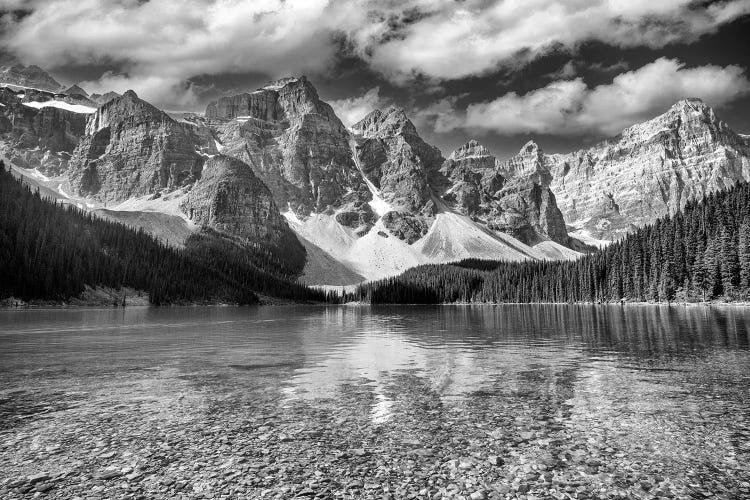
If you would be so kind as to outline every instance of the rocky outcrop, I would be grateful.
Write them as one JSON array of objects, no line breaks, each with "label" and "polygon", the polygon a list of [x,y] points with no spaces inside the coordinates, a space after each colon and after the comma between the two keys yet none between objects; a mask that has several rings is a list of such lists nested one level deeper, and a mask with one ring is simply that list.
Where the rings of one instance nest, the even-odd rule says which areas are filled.
[{"label": "rocky outcrop", "polygon": [[406,212],[417,213],[428,218],[434,214],[436,208],[432,198],[432,192],[443,184],[439,171],[444,159],[438,149],[425,143],[418,134],[416,128],[406,115],[403,109],[392,106],[383,110],[375,110],[351,128],[357,136],[357,154],[362,171],[379,191],[381,196],[395,208]]},{"label": "rocky outcrop", "polygon": [[176,122],[166,114],[141,99],[132,91],[127,91],[124,95],[105,104],[89,117],[86,127],[86,131],[74,153],[70,163],[69,177],[72,188],[80,195],[88,196],[105,203],[115,203],[131,198],[158,193],[163,190],[170,191],[193,184],[200,176],[205,158],[202,154],[216,153],[214,144],[205,144],[192,125]]},{"label": "rocky outcrop", "polygon": [[353,209],[372,198],[355,165],[349,145],[349,133],[328,104],[320,100],[316,90],[305,77],[281,79],[253,92],[222,98],[208,105],[206,112],[206,124],[215,130],[223,153],[240,159],[250,165],[256,175],[269,187],[278,205],[284,209],[289,208],[301,216],[332,209]]},{"label": "rocky outcrop", "polygon": [[544,165],[542,153],[534,143],[526,144],[518,154],[505,162],[498,162],[485,147],[473,140],[454,151],[442,166],[441,171],[451,183],[443,198],[447,201],[453,203],[455,208],[491,229],[509,234],[528,244],[534,244],[544,240],[551,240],[566,245],[570,244],[563,217],[556,205],[555,198],[549,188],[551,175]]},{"label": "rocky outcrop", "polygon": [[5,146],[3,153],[16,165],[26,168],[36,168],[48,175],[59,175],[68,168],[68,161],[80,139],[84,135],[87,116],[85,115],[54,107],[36,108],[24,105],[25,99],[21,99],[13,92],[7,89],[0,89],[0,136]]},{"label": "rocky outcrop", "polygon": [[656,218],[676,212],[692,199],[702,199],[706,194],[728,187],[741,180],[750,180],[750,145],[746,139],[732,131],[726,124],[717,118],[713,110],[699,99],[689,99],[678,102],[662,115],[624,130],[619,136],[587,149],[568,154],[545,155],[543,162],[553,176],[550,186],[567,223],[586,230],[599,238],[610,239],[619,237],[634,227],[653,222]]},{"label": "rocky outcrop", "polygon": [[196,224],[253,242],[276,245],[292,234],[267,188],[244,162],[221,155],[207,159],[200,178],[184,198],[179,207]]},{"label": "rocky outcrop", "polygon": [[21,64],[14,58],[8,58],[0,62],[0,84],[6,84],[24,87],[28,87],[55,92],[59,92],[63,87],[51,76],[47,72],[35,65],[25,66]]},{"label": "rocky outcrop", "polygon": [[88,93],[86,91],[76,84],[74,84],[63,92],[64,94],[71,95],[78,95],[84,97],[89,97]]}]

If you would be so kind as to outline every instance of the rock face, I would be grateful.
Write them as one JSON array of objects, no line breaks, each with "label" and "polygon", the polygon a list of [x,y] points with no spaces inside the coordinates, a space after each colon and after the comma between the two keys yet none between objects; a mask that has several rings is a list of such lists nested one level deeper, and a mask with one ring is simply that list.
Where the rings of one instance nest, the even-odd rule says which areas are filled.
[{"label": "rock face", "polygon": [[181,210],[196,223],[246,240],[276,245],[292,233],[280,213],[267,187],[257,178],[246,164],[238,160],[220,155],[207,159],[200,178],[187,194],[180,205]]},{"label": "rock face", "polygon": [[385,200],[397,207],[402,207],[410,211],[431,215],[434,211],[431,194],[433,186],[439,178],[439,170],[444,160],[438,149],[425,143],[418,134],[415,127],[401,108],[392,106],[383,110],[375,110],[351,128],[361,137],[357,148],[362,170],[370,181],[377,187]]},{"label": "rock face", "polygon": [[711,192],[728,187],[741,180],[750,180],[750,141],[735,133],[723,122],[717,118],[713,110],[699,99],[688,99],[679,102],[664,114],[646,122],[632,126],[616,137],[588,149],[568,154],[545,155],[542,161],[552,175],[550,186],[567,223],[586,230],[600,238],[608,239],[617,238],[634,227],[652,222],[657,218],[677,211],[692,199],[700,199]]},{"label": "rock face", "polygon": [[24,66],[14,59],[7,59],[0,62],[0,83],[33,88],[54,92],[58,92],[63,88],[60,84],[44,70],[39,67],[34,65]]},{"label": "rock face", "polygon": [[484,147],[472,140],[453,152],[440,170],[450,180],[450,187],[443,197],[446,201],[453,202],[458,210],[485,224],[488,228],[509,234],[528,244],[534,244],[547,239],[566,245],[570,244],[563,217],[556,204],[555,196],[549,188],[551,175],[544,165],[542,153],[533,142],[525,145],[518,154],[505,162],[500,162]]},{"label": "rock face", "polygon": [[76,84],[74,84],[74,85],[70,87],[62,93],[69,95],[79,95],[85,97],[89,97],[88,93],[86,91]]},{"label": "rock face", "polygon": [[5,154],[16,164],[25,168],[37,168],[47,175],[59,175],[67,169],[69,159],[85,131],[87,115],[72,112],[67,110],[53,107],[34,108],[23,104],[26,99],[19,99],[15,93],[7,89],[0,89],[0,136],[6,145]]},{"label": "rock face", "polygon": [[216,131],[222,152],[246,162],[271,191],[277,204],[283,209],[289,208],[299,215],[303,215],[367,201],[370,196],[355,165],[349,145],[349,133],[328,104],[320,100],[316,90],[305,77],[283,79],[253,92],[222,98],[208,105],[206,112],[207,124]]},{"label": "rock face", "polygon": [[163,112],[137,97],[133,91],[128,91],[124,95],[105,104],[90,116],[83,136],[71,159],[69,175],[71,186],[78,194],[91,197],[106,203],[115,203],[131,198],[158,193],[163,190],[170,191],[194,183],[200,176],[205,158],[199,152],[202,148],[210,153],[216,153],[214,144],[204,144],[192,125],[176,122]]},{"label": "rock face", "polygon": [[384,225],[399,237],[411,243],[426,233],[437,210],[433,196],[445,182],[439,170],[444,159],[438,149],[424,142],[402,108],[392,106],[382,110],[375,110],[352,127],[355,137],[355,154],[359,168],[371,185],[393,211],[383,218]]}]

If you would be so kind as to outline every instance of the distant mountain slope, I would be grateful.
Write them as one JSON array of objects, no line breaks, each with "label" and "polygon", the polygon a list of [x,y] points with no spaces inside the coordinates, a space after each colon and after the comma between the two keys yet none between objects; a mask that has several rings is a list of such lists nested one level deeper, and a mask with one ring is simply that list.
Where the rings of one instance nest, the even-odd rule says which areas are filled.
[{"label": "distant mountain slope", "polygon": [[6,58],[0,62],[0,84],[34,88],[54,92],[59,92],[63,89],[62,85],[45,71],[39,67],[34,65],[26,66],[22,65],[16,60],[12,58]]},{"label": "distant mountain slope", "polygon": [[205,115],[163,112],[130,92],[109,97],[57,94],[35,90],[0,90],[0,149],[28,178],[64,201],[147,230],[180,248],[196,233],[206,232],[239,244],[272,251],[305,281],[327,279],[323,285],[342,285],[394,275],[412,266],[468,258],[520,260],[572,259],[684,205],[686,201],[748,177],[748,142],[717,119],[711,109],[696,100],[683,101],[656,119],[627,129],[621,136],[584,151],[563,155],[547,155],[532,141],[511,158],[500,161],[478,142],[470,140],[447,156],[423,140],[403,109],[393,106],[372,112],[348,130],[306,77],[278,80],[254,91],[219,98],[207,106]]},{"label": "distant mountain slope", "polygon": [[470,259],[446,265],[427,265],[410,269],[400,276],[362,285],[344,299],[376,303],[521,302],[682,301],[720,300],[725,301],[747,301],[750,297],[750,183],[740,182],[731,188],[713,193],[699,202],[689,201],[683,211],[636,230],[619,241],[575,261],[529,262],[517,263]]},{"label": "distant mountain slope", "polygon": [[720,120],[712,109],[699,99],[686,99],[675,104],[665,113],[646,122],[634,125],[623,131],[619,136],[587,149],[568,154],[544,155],[543,162],[552,174],[551,188],[567,223],[597,238],[611,240],[665,215],[675,213],[691,199],[701,199],[710,193],[729,187],[742,180],[750,180],[750,141],[731,130],[727,124]]},{"label": "distant mountain slope", "polygon": [[287,298],[322,300],[322,294],[289,281],[273,272],[274,264],[264,255],[242,250],[231,242],[201,234],[192,235],[185,250],[180,251],[164,245],[143,231],[136,231],[125,226],[94,217],[76,208],[51,203],[34,194],[6,170],[4,164],[0,162],[0,248],[0,299],[12,297],[28,300],[51,300],[64,301],[80,295],[86,286],[118,288],[127,287],[147,292],[151,303],[156,304],[175,302],[220,302],[257,303],[255,292]]}]

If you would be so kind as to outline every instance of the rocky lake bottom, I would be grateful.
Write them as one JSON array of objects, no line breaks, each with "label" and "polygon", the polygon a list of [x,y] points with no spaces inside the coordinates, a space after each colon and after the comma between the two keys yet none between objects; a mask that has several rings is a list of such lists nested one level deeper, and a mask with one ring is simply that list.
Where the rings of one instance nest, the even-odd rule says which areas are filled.
[{"label": "rocky lake bottom", "polygon": [[465,307],[313,307],[80,309],[0,312],[0,498],[418,498],[424,499],[575,498],[750,498],[750,309],[637,306],[469,306]]}]

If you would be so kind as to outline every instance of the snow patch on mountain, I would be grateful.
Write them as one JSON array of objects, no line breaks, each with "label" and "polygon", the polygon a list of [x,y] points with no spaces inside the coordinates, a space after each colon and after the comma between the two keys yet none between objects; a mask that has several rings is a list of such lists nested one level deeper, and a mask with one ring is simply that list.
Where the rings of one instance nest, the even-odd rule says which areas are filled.
[{"label": "snow patch on mountain", "polygon": [[[426,235],[411,245],[393,235],[379,219],[365,235],[359,237],[354,230],[343,226],[336,221],[334,216],[326,214],[313,214],[302,220],[291,209],[282,213],[292,228],[299,236],[368,280],[375,280],[396,275],[412,267],[433,263],[445,263],[468,258],[517,261],[530,260],[575,259],[581,254],[553,242],[549,242],[531,247],[508,235],[490,231],[476,224],[468,217],[451,212],[439,213]],[[348,283],[325,283],[338,285]]]},{"label": "snow patch on mountain", "polygon": [[363,178],[366,184],[372,195],[372,200],[368,202],[369,205],[375,214],[376,214],[380,217],[393,210],[392,206],[382,198],[380,192],[368,178],[363,174]]},{"label": "snow patch on mountain", "polygon": [[88,106],[68,103],[64,101],[52,100],[40,102],[36,101],[22,103],[22,104],[29,107],[39,109],[47,107],[53,107],[77,113],[86,114],[91,114],[97,111],[97,108]]}]

